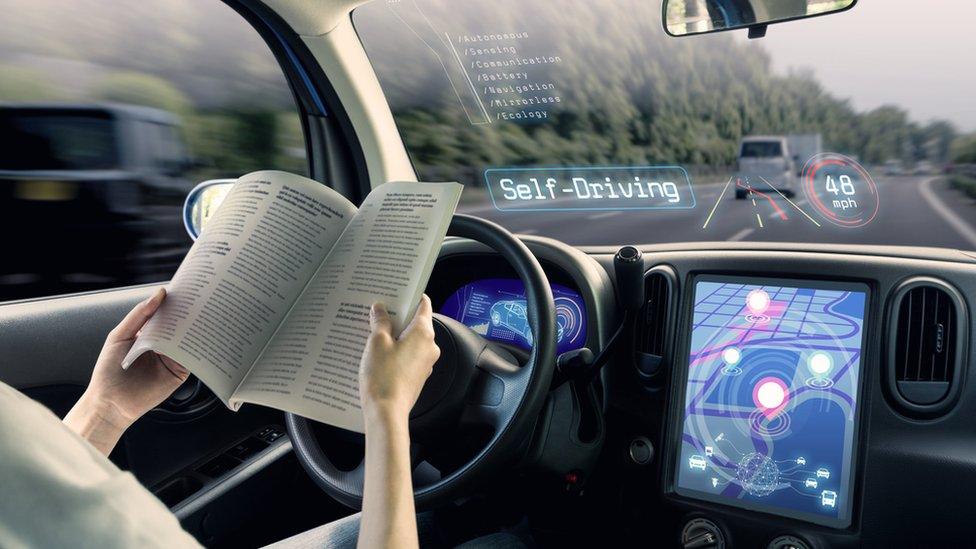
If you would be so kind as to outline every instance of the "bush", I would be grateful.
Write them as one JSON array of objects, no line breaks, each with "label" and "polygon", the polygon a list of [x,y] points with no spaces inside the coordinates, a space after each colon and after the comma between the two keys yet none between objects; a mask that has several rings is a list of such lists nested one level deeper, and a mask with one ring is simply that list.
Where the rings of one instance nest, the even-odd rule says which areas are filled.
[{"label": "bush", "polygon": [[952,187],[961,191],[971,198],[976,198],[976,178],[959,175],[957,175],[950,178],[950,183]]}]

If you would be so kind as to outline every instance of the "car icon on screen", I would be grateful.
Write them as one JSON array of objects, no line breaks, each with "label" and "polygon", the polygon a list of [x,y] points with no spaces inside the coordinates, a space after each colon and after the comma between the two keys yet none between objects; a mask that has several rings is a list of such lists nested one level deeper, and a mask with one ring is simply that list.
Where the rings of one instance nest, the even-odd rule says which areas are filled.
[{"label": "car icon on screen", "polygon": [[528,322],[526,305],[524,301],[508,300],[503,300],[495,303],[490,310],[490,316],[492,325],[509,329],[522,337],[528,344],[532,345],[532,338],[531,329]]},{"label": "car icon on screen", "polygon": [[689,459],[689,468],[695,470],[693,469],[698,469],[702,471],[706,470],[707,464],[705,458],[700,455],[692,455]]},{"label": "car icon on screen", "polygon": [[[525,300],[502,300],[493,304],[490,310],[491,325],[505,328],[517,334],[529,345],[533,345],[533,338],[531,326],[529,325],[526,304]],[[557,318],[557,341],[562,341],[564,328]]]},{"label": "car icon on screen", "polygon": [[801,456],[796,459],[795,462],[798,465],[806,465],[806,461],[805,458]]},{"label": "car icon on screen", "polygon": [[816,474],[817,478],[829,479],[830,477],[830,472],[825,468],[821,468],[817,469]]},{"label": "car icon on screen", "polygon": [[837,494],[833,491],[825,490],[821,493],[821,502],[822,506],[834,508],[836,505]]},{"label": "car icon on screen", "polygon": [[816,489],[818,486],[818,482],[816,479],[812,478],[807,478],[804,483],[805,487],[810,488]]}]

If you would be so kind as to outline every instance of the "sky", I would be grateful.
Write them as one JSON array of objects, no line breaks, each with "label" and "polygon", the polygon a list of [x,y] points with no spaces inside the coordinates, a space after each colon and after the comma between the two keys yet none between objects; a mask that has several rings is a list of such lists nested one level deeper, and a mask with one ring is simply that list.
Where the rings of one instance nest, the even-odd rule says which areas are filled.
[{"label": "sky", "polygon": [[[898,105],[909,111],[912,119],[923,123],[935,118],[947,119],[964,131],[976,131],[976,2],[969,0],[860,0],[850,11],[823,17],[771,26],[761,43],[771,55],[775,70],[782,71],[803,67],[811,68],[825,87],[836,97],[849,98],[858,110],[869,109],[888,104]],[[745,31],[735,31],[745,39]]]}]

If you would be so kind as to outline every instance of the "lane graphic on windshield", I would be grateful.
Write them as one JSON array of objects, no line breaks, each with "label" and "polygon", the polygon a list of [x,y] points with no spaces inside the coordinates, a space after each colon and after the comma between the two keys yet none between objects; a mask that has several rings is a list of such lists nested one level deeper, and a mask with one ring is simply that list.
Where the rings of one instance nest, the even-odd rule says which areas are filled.
[{"label": "lane graphic on windshield", "polygon": [[[745,210],[745,215],[754,227],[738,234],[745,237],[756,229],[765,229],[772,222],[787,222],[791,219],[801,219],[803,223],[809,223],[818,228],[823,226],[800,205],[805,206],[809,203],[807,198],[792,199],[763,176],[732,175],[717,197],[713,205],[709,210],[701,229],[706,231],[714,219],[724,213],[719,211],[721,206],[726,210],[732,210],[731,215],[742,216],[744,211],[740,208],[734,208],[729,198],[733,195],[737,198],[744,198],[752,207]],[[730,238],[730,240],[737,240],[740,238]]]}]

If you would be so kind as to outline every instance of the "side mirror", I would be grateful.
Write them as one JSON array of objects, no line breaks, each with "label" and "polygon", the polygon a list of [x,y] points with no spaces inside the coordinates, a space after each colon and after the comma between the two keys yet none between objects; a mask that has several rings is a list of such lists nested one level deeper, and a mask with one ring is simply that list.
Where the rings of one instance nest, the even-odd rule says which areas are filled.
[{"label": "side mirror", "polygon": [[202,182],[191,190],[185,201],[183,211],[184,225],[191,239],[195,241],[199,236],[206,224],[213,215],[233,186],[236,180],[232,179],[216,179]]},{"label": "side mirror", "polygon": [[665,0],[663,4],[663,19],[666,32],[672,36],[680,36],[709,33],[742,28],[750,28],[750,38],[765,36],[766,25],[770,24],[840,12],[852,8],[858,0]]}]

